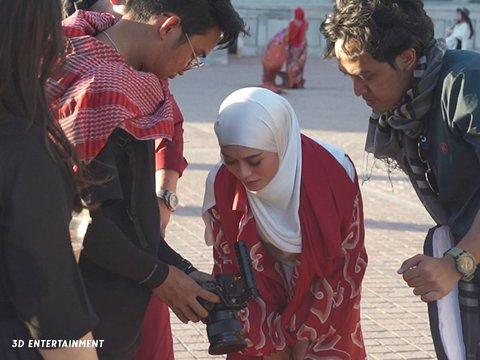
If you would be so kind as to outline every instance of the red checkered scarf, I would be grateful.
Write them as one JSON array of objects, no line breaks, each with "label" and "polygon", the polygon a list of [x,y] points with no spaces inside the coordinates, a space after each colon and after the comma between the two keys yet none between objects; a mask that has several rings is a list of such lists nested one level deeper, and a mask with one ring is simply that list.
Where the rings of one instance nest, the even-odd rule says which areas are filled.
[{"label": "red checkered scarf", "polygon": [[68,39],[65,64],[59,74],[48,80],[48,94],[51,100],[54,113],[65,133],[74,146],[81,161],[88,163],[102,150],[112,132],[118,127],[123,129],[139,140],[162,138],[172,139],[173,131],[173,117],[172,98],[166,80],[160,80],[153,74],[135,70],[127,64],[124,58],[112,47],[94,38],[95,35],[112,26],[117,20],[112,14],[78,11],[62,23],[63,29]]}]

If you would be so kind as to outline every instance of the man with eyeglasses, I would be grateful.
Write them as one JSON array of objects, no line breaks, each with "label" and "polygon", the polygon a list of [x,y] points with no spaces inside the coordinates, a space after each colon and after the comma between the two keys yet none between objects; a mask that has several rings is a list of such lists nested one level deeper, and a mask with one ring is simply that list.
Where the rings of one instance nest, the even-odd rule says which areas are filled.
[{"label": "man with eyeglasses", "polygon": [[[438,226],[432,229],[426,237],[425,247],[427,255],[417,255],[403,262],[398,271],[416,295],[429,304],[435,346],[439,359],[480,359],[480,283],[478,267],[480,254],[480,54],[467,51],[447,50],[444,41],[434,39],[433,21],[426,13],[421,0],[338,0],[332,13],[327,15],[320,28],[327,41],[326,57],[336,57],[340,71],[352,78],[354,95],[361,96],[372,110],[366,141],[366,150],[389,164],[395,161],[408,176],[420,199]],[[436,319],[436,314],[457,314],[460,308],[461,321],[456,332],[441,333],[455,328],[454,320],[443,323],[443,317]],[[463,341],[450,341],[457,337]]]},{"label": "man with eyeglasses", "polygon": [[[246,33],[245,24],[228,0],[204,0],[200,1],[180,0],[111,0],[114,5],[124,4],[124,15],[119,18],[105,13],[78,11],[64,21],[63,28],[67,36],[65,62],[55,77],[49,80],[49,92],[54,113],[90,174],[101,183],[86,190],[88,200],[96,207],[90,211],[92,222],[85,236],[84,247],[79,263],[92,304],[100,319],[100,324],[94,331],[95,337],[104,341],[99,353],[102,359],[133,359],[139,340],[139,333],[147,304],[152,293],[169,306],[182,322],[197,321],[207,316],[207,311],[199,304],[197,297],[217,303],[218,297],[200,287],[188,274],[202,276],[192,265],[167,245],[162,236],[156,194],[169,210],[174,211],[176,204],[174,193],[179,172],[174,170],[163,176],[163,189],[155,190],[155,138],[170,143],[182,128],[173,118],[178,109],[168,89],[168,79],[202,65],[201,57],[205,57],[215,46],[226,47],[236,40],[240,33]],[[183,162],[178,168],[184,169]]]}]

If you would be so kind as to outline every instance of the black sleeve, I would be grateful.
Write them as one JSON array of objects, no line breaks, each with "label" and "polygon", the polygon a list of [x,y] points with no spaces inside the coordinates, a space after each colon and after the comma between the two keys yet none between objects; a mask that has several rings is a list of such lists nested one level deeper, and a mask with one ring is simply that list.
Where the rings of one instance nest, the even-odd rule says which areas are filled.
[{"label": "black sleeve", "polygon": [[91,261],[97,265],[111,272],[134,281],[140,284],[144,284],[152,289],[159,286],[164,281],[168,274],[168,265],[164,262],[133,244],[111,219],[105,216],[105,208],[101,208],[91,212],[92,223],[90,225],[85,236],[84,249],[81,256],[86,256]]},{"label": "black sleeve", "polygon": [[163,261],[171,265],[176,266],[183,260],[183,257],[179,254],[163,239],[162,238],[159,245],[158,254],[158,258]]},{"label": "black sleeve", "polygon": [[2,284],[19,318],[26,323],[33,337],[39,339],[78,339],[94,328],[97,318],[90,305],[72,250],[69,233],[69,223],[71,214],[72,186],[68,175],[60,162],[55,162],[47,151],[43,137],[30,137],[15,149],[13,156],[3,153],[4,158],[0,163],[0,168],[8,162],[7,169],[9,173],[3,173],[0,190],[1,225],[0,230],[0,277]]}]

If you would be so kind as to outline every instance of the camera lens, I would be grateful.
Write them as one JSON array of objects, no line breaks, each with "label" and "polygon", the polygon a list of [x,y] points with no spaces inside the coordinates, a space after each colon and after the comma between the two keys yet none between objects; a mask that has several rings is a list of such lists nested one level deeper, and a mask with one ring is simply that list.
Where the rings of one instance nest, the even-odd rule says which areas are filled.
[{"label": "camera lens", "polygon": [[234,311],[226,310],[219,310],[211,312],[209,319],[209,323],[207,326],[207,332],[210,344],[209,350],[209,354],[213,355],[217,355],[240,351],[248,345],[240,334],[241,328],[240,320],[237,319]]}]

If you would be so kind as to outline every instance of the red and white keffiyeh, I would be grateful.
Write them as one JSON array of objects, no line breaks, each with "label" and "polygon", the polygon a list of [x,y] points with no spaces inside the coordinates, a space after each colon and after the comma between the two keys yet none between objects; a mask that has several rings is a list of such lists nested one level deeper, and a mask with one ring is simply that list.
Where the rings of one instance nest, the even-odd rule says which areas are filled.
[{"label": "red and white keffiyeh", "polygon": [[146,140],[158,138],[172,139],[174,126],[172,100],[167,81],[158,79],[154,74],[138,71],[129,66],[121,55],[112,47],[98,40],[94,36],[110,27],[117,21],[112,14],[78,11],[62,22],[62,26],[67,38],[66,58],[60,72],[48,81],[48,95],[52,102],[52,109],[62,128],[73,145],[81,161],[88,163],[98,154],[105,145],[110,135],[118,126],[140,140]]}]

